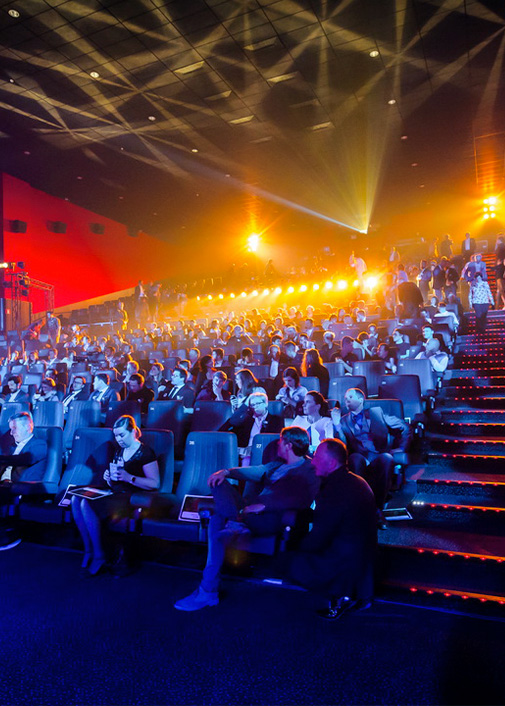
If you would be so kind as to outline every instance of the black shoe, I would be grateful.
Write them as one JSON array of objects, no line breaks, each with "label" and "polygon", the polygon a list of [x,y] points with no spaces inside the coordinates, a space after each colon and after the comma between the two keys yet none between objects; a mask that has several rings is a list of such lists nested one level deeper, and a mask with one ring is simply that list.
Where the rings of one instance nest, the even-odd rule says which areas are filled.
[{"label": "black shoe", "polygon": [[13,548],[20,544],[22,540],[14,529],[10,528],[0,528],[0,551],[5,551]]},{"label": "black shoe", "polygon": [[352,610],[358,605],[358,602],[353,600],[346,596],[336,599],[332,599],[326,609],[317,611],[318,616],[327,620],[336,620],[342,617],[343,615]]}]

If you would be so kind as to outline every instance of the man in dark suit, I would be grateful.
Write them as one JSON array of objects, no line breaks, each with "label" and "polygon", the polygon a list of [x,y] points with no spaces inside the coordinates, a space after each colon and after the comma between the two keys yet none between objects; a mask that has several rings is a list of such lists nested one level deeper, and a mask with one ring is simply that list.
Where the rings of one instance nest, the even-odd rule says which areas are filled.
[{"label": "man in dark suit", "polygon": [[11,375],[7,380],[7,385],[8,391],[3,397],[3,402],[20,402],[24,403],[29,404],[30,400],[29,396],[21,390],[22,380],[21,376],[17,375]]},{"label": "man in dark suit", "polygon": [[[287,510],[303,510],[309,508],[317,492],[318,484],[310,459],[306,457],[309,447],[309,438],[307,432],[299,427],[287,427],[282,430],[278,446],[278,459],[266,464],[221,470],[211,475],[208,482],[213,491],[215,506],[214,513],[210,519],[208,537],[208,556],[200,587],[192,594],[176,602],[175,608],[184,611],[192,611],[219,604],[218,587],[227,544],[238,534],[250,532],[257,535],[268,535],[280,531],[283,526],[283,513]],[[227,478],[257,482],[257,488],[251,496],[243,498],[236,487],[227,482]]]},{"label": "man in dark suit", "polygon": [[315,499],[315,508],[311,521],[312,527],[300,546],[300,550],[289,557],[289,576],[295,583],[322,594],[329,602],[327,608],[318,614],[328,619],[336,619],[352,608],[366,607],[370,604],[373,593],[373,567],[377,536],[375,499],[369,486],[364,479],[350,472],[347,466],[347,451],[344,443],[339,439],[325,439],[318,447],[312,460],[317,475],[322,481]]},{"label": "man in dark suit", "polygon": [[110,387],[110,379],[108,373],[98,373],[94,376],[93,383],[93,391],[88,399],[100,402],[102,413],[106,413],[109,407],[111,401],[120,401],[120,395],[118,391]]},{"label": "man in dark suit", "polygon": [[144,377],[140,374],[135,374],[131,376],[128,387],[129,387],[129,392],[126,400],[139,402],[141,406],[141,414],[147,414],[149,405],[154,399],[154,395],[153,391],[144,385]]},{"label": "man in dark suit", "polygon": [[193,406],[195,394],[187,382],[189,374],[188,371],[183,368],[175,367],[172,373],[171,380],[171,386],[168,390],[166,389],[158,395],[158,400],[177,400],[182,401],[185,408],[190,408]]},{"label": "man in dark suit", "polygon": [[461,254],[463,257],[465,262],[468,262],[475,253],[476,249],[476,243],[474,238],[467,232],[461,246]]},{"label": "man in dark suit", "polygon": [[340,410],[332,410],[332,418],[336,434],[347,446],[349,454],[349,470],[364,478],[373,490],[380,516],[384,506],[390,485],[390,478],[394,464],[392,452],[394,446],[400,451],[405,451],[410,441],[410,428],[403,420],[391,415],[386,415],[379,406],[364,410],[365,395],[359,388],[351,388],[345,392],[344,401],[349,412],[340,418]]},{"label": "man in dark suit", "polygon": [[221,427],[220,431],[229,431],[236,434],[239,453],[242,459],[242,465],[249,465],[253,442],[255,436],[260,433],[280,433],[284,425],[284,420],[281,416],[269,414],[268,409],[268,398],[266,394],[261,392],[257,392],[250,395],[248,401],[248,413],[239,421],[230,419]]},{"label": "man in dark suit", "polygon": [[[19,490],[15,490],[15,484],[22,481],[39,481],[43,478],[46,466],[47,452],[47,445],[44,440],[35,438],[33,434],[34,426],[30,412],[20,412],[12,416],[9,420],[10,431],[15,443],[2,450],[0,457],[0,506],[9,505]],[[0,550],[10,549],[20,543],[15,527],[4,522],[0,527]]]},{"label": "man in dark suit", "polygon": [[73,379],[70,392],[63,398],[63,407],[64,417],[67,417],[69,409],[72,402],[86,400],[88,399],[88,394],[85,387],[86,385],[86,380],[83,376],[77,375]]}]

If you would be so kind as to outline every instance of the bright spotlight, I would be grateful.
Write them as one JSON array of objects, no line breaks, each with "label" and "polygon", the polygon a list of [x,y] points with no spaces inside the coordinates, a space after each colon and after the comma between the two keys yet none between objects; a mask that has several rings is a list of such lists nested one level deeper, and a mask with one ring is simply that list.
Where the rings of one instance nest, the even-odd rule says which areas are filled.
[{"label": "bright spotlight", "polygon": [[282,291],[281,287],[277,287],[274,291],[275,294],[278,295],[282,293]]},{"label": "bright spotlight", "polygon": [[287,290],[287,293],[290,294],[294,292],[295,291],[293,286],[289,286]]},{"label": "bright spotlight", "polygon": [[[484,207],[483,211],[486,212],[488,212],[489,208],[488,210],[488,207]],[[494,207],[491,208],[494,209]]]},{"label": "bright spotlight", "polygon": [[302,285],[300,288],[300,292],[306,292],[307,290],[307,285]]},{"label": "bright spotlight", "polygon": [[240,296],[243,298],[245,298],[247,296],[246,292],[242,291]]},{"label": "bright spotlight", "polygon": [[207,298],[209,299],[207,300],[212,300],[213,298],[213,297],[210,293]]},{"label": "bright spotlight", "polygon": [[199,296],[197,296],[197,301],[200,301],[201,299],[201,297]]},{"label": "bright spotlight", "polygon": [[365,284],[367,288],[372,289],[376,288],[378,284],[378,278],[374,276],[370,276],[365,279]]},{"label": "bright spotlight", "polygon": [[496,218],[496,214],[495,213],[491,213],[491,217],[490,215],[491,218]]},{"label": "bright spotlight", "polygon": [[359,285],[359,280],[357,279],[356,278],[353,282],[353,286],[356,287],[360,286]]},{"label": "bright spotlight", "polygon": [[270,290],[267,288],[265,288],[263,292],[264,295],[266,296],[270,294]]},{"label": "bright spotlight", "polygon": [[496,204],[498,200],[497,197],[491,197],[488,199],[488,203],[491,205],[495,205]]},{"label": "bright spotlight", "polygon": [[484,199],[483,203],[486,204],[490,203],[489,202],[489,199]]},{"label": "bright spotlight", "polygon": [[[489,209],[489,211],[494,212],[496,210],[495,207],[496,206],[490,206]],[[485,210],[487,210],[486,208]]]},{"label": "bright spotlight", "polygon": [[256,233],[251,233],[249,236],[247,241],[248,245],[248,249],[252,252],[256,252],[258,248],[260,239],[260,236]]},{"label": "bright spotlight", "polygon": [[320,287],[319,284],[315,283],[314,285],[313,283],[313,291],[318,291]]},{"label": "bright spotlight", "polygon": [[347,289],[348,285],[347,281],[345,280],[339,280],[337,283],[337,289],[340,291]]},{"label": "bright spotlight", "polygon": [[489,219],[489,213],[485,213],[484,215],[484,219]]},{"label": "bright spotlight", "polygon": [[219,299],[223,300],[222,299],[224,298],[224,296],[221,292],[219,295]]},{"label": "bright spotlight", "polygon": [[258,296],[259,293],[258,290],[254,290],[252,293],[253,296]]},{"label": "bright spotlight", "polygon": [[334,284],[330,281],[327,281],[325,284],[325,289],[329,290],[332,289],[333,285]]},{"label": "bright spotlight", "polygon": [[231,293],[230,296],[230,298],[234,299],[236,295],[233,293]]}]

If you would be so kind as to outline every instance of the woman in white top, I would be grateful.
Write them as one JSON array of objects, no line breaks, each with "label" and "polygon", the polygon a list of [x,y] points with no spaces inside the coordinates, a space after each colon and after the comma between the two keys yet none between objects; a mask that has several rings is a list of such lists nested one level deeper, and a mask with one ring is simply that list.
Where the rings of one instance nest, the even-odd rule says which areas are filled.
[{"label": "woman in white top", "polygon": [[313,453],[321,441],[325,439],[334,437],[332,419],[328,416],[322,416],[327,414],[328,410],[328,406],[326,401],[322,395],[316,391],[309,391],[306,395],[303,404],[303,410],[304,414],[296,417],[293,421],[293,426],[298,426],[308,430],[310,437],[310,452]]}]

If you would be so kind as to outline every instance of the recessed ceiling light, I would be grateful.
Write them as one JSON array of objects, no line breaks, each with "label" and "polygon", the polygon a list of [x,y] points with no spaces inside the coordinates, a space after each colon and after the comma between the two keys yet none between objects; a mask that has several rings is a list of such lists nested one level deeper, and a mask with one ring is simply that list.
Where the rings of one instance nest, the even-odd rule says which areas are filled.
[{"label": "recessed ceiling light", "polygon": [[231,175],[229,174],[225,174],[225,177],[229,178]]},{"label": "recessed ceiling light", "polygon": [[275,83],[274,84],[290,80],[296,77],[299,74],[296,72],[293,72],[289,73],[283,74],[266,79],[271,83]]},{"label": "recessed ceiling light", "polygon": [[77,176],[77,180],[81,180],[84,178],[81,176]]},{"label": "recessed ceiling light", "polygon": [[245,51],[255,51],[272,46],[276,44],[277,38],[273,37],[269,39],[254,43],[244,46]]},{"label": "recessed ceiling light", "polygon": [[150,115],[149,117],[148,115],[148,120],[153,122],[154,121],[156,120],[156,117],[152,115]]},{"label": "recessed ceiling light", "polygon": [[200,151],[196,148],[192,148],[191,152],[193,153],[197,153]]},{"label": "recessed ceiling light", "polygon": [[425,186],[426,185],[423,184],[419,185],[419,188],[425,188]]},{"label": "recessed ceiling light", "polygon": [[22,153],[25,155],[28,156],[32,153],[30,151],[26,150]]},{"label": "recessed ceiling light", "polygon": [[311,126],[309,129],[313,131],[317,131],[325,129],[331,126],[332,122],[326,121],[328,122],[324,122]]},{"label": "recessed ceiling light", "polygon": [[175,73],[183,75],[188,74],[195,71],[204,66],[205,61],[200,61],[186,66],[175,69],[174,72]]},{"label": "recessed ceiling light", "polygon": [[371,50],[369,54],[370,57],[375,58],[379,56],[379,51],[377,50]]},{"label": "recessed ceiling light", "polygon": [[396,104],[396,100],[394,99],[390,99],[389,101],[388,99],[388,104],[391,105],[392,105]]},{"label": "recessed ceiling light", "polygon": [[241,118],[237,118],[229,121],[230,123],[235,125],[249,122],[254,119],[254,115],[248,115],[250,116],[245,116]]},{"label": "recessed ceiling light", "polygon": [[401,138],[401,140],[407,140],[408,138],[408,136],[406,135],[402,135]]},{"label": "recessed ceiling light", "polygon": [[13,84],[15,83],[14,79],[10,78],[9,81],[9,83]]},{"label": "recessed ceiling light", "polygon": [[412,168],[413,167],[417,167],[418,165],[418,163],[414,162],[415,163],[411,163]]},{"label": "recessed ceiling light", "polygon": [[259,144],[271,141],[272,140],[272,136],[263,136],[265,137],[258,138],[250,141],[252,145],[253,144]]},{"label": "recessed ceiling light", "polygon": [[125,198],[122,196],[117,197],[120,199],[118,200],[122,200]]},{"label": "recessed ceiling light", "polygon": [[20,16],[20,12],[14,9],[11,9],[7,11],[9,15],[14,18],[19,18]]},{"label": "recessed ceiling light", "polygon": [[206,100],[211,101],[215,101],[221,99],[225,99],[229,97],[231,95],[232,91],[231,90],[228,90],[221,92],[207,97]]},{"label": "recessed ceiling light", "polygon": [[91,70],[90,75],[93,79],[97,79],[100,78],[100,74],[96,71],[92,71]]}]

